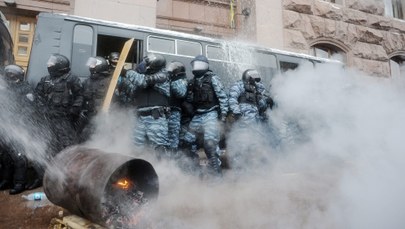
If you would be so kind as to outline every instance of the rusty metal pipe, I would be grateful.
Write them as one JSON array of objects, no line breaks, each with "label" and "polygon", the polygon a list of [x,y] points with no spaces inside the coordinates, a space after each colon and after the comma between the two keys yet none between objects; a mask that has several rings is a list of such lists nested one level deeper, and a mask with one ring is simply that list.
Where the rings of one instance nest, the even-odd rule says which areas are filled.
[{"label": "rusty metal pipe", "polygon": [[[105,202],[108,200],[115,200],[118,207],[128,203],[120,203],[119,198],[114,197],[117,193],[115,186],[120,179],[125,178],[134,186],[129,190],[121,190],[129,192],[135,190],[143,193],[143,197],[149,201],[157,198],[159,191],[159,186],[158,177],[152,165],[147,161],[120,154],[112,153],[107,153],[97,149],[78,147],[75,146],[64,150],[55,157],[53,163],[49,165],[45,173],[43,183],[44,191],[48,199],[53,203],[66,209],[72,213],[104,226],[106,225],[105,218]],[[122,192],[118,195],[122,196]],[[124,201],[128,201],[127,197]]]}]

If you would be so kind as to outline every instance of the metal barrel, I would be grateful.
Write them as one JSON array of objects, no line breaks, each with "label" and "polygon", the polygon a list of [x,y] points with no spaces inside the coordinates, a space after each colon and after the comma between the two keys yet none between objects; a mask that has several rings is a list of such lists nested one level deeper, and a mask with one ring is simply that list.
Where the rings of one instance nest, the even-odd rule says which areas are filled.
[{"label": "metal barrel", "polygon": [[48,199],[53,203],[68,210],[69,212],[77,215],[104,226],[107,225],[108,217],[114,214],[129,214],[126,209],[129,202],[132,204],[136,203],[141,208],[146,199],[148,202],[157,198],[159,191],[159,184],[158,177],[152,165],[147,161],[129,156],[115,153],[108,153],[97,149],[75,146],[61,151],[47,168],[44,177],[43,183],[44,191]]}]

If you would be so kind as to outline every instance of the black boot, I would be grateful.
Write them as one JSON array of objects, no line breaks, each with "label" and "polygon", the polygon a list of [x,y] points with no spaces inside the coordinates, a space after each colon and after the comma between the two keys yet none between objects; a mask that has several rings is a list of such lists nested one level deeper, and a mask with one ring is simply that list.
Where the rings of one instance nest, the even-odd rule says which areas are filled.
[{"label": "black boot", "polygon": [[213,174],[211,175],[217,175],[221,176],[222,174],[221,163],[217,150],[217,145],[214,141],[210,140],[208,140],[204,142],[204,147],[205,153],[207,157],[208,161],[208,165],[211,173]]},{"label": "black boot", "polygon": [[25,185],[22,183],[16,183],[12,189],[10,189],[9,194],[12,195],[18,194],[24,191],[25,191]]},{"label": "black boot", "polygon": [[6,180],[4,180],[0,182],[0,190],[5,190],[11,188],[11,184],[10,181]]},{"label": "black boot", "polygon": [[156,156],[158,160],[165,159],[169,159],[169,153],[167,147],[162,145],[157,145],[159,146],[155,146]]},{"label": "black boot", "polygon": [[26,188],[29,190],[31,190],[39,187],[42,186],[42,180],[38,178],[34,180],[32,184],[28,187]]}]

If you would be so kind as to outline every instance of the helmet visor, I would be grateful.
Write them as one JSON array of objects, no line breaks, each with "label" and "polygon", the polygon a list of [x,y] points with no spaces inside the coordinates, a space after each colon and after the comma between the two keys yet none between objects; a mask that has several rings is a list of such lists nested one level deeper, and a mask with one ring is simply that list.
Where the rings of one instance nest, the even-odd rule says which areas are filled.
[{"label": "helmet visor", "polygon": [[208,70],[209,65],[208,64],[208,63],[201,61],[195,60],[197,61],[193,61],[191,64],[192,66],[192,70],[195,71],[204,70]]},{"label": "helmet visor", "polygon": [[57,61],[57,57],[53,55],[51,56],[50,57],[47,62],[47,67],[51,67],[56,65]]},{"label": "helmet visor", "polygon": [[166,71],[168,72],[172,72],[181,67],[176,63],[171,63],[167,66]]},{"label": "helmet visor", "polygon": [[259,74],[257,70],[250,70],[252,71],[248,71],[246,74],[247,79],[251,78],[252,79],[256,82],[260,82],[261,80],[260,74]]},{"label": "helmet visor", "polygon": [[101,60],[96,59],[98,58],[90,57],[87,61],[86,66],[88,66],[90,68],[95,68],[96,66],[101,64]]}]

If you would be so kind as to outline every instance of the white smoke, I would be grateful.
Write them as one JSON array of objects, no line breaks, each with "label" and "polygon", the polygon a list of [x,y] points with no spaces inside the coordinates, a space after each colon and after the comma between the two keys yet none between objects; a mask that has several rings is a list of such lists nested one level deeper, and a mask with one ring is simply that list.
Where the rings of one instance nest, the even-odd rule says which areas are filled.
[{"label": "white smoke", "polygon": [[[404,82],[366,76],[362,73],[329,65],[320,65],[313,69],[310,65],[274,78],[272,90],[277,106],[270,114],[271,121],[280,136],[280,145],[274,148],[269,143],[263,148],[256,148],[260,155],[250,152],[252,160],[268,151],[271,163],[247,167],[243,174],[236,175],[232,170],[225,171],[223,180],[211,182],[203,181],[196,177],[182,173],[173,162],[156,162],[154,165],[160,177],[160,196],[155,211],[154,220],[156,228],[403,228],[405,221],[400,215],[404,207],[404,200],[402,196],[405,186],[401,181],[401,174],[405,171],[404,145],[401,140],[401,134],[405,128]],[[263,140],[256,137],[249,139],[251,143]],[[297,126],[299,131],[288,126]]]},{"label": "white smoke", "polygon": [[46,124],[45,120],[40,117],[34,108],[34,104],[21,104],[18,95],[7,87],[7,83],[1,77],[0,84],[0,130],[2,141],[15,152],[24,154],[29,160],[45,167],[49,158],[46,151],[51,141],[51,134],[49,128]]},{"label": "white smoke", "polygon": [[138,151],[131,144],[132,112],[114,111],[103,117],[97,117],[98,131],[86,145],[107,151],[128,154],[150,161],[156,169],[160,183],[160,194],[152,215],[152,221],[155,228],[219,228],[394,228],[404,228],[405,221],[401,215],[405,207],[404,198],[405,185],[401,181],[405,166],[405,145],[402,138],[405,127],[405,105],[403,101],[405,97],[405,80],[370,77],[356,71],[326,64],[315,66],[303,66],[299,69],[276,76],[272,82],[272,95],[277,105],[269,114],[272,134],[263,133],[248,135],[243,135],[233,131],[232,140],[237,144],[254,144],[243,158],[250,160],[244,169],[238,172],[231,170],[224,170],[224,177],[220,180],[201,180],[198,176],[187,174],[181,170],[176,162],[164,160],[158,161],[147,151]]}]

